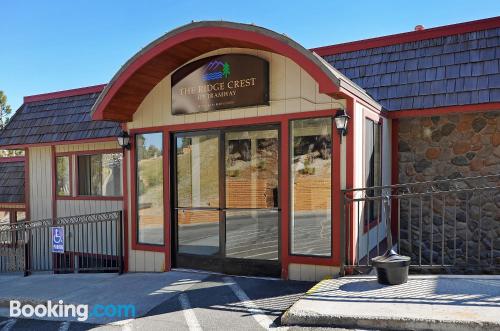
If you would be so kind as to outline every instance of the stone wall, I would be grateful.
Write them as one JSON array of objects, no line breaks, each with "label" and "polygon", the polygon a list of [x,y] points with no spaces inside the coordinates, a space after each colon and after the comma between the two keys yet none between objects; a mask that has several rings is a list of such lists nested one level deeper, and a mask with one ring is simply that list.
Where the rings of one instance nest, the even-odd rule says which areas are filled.
[{"label": "stone wall", "polygon": [[493,112],[429,117],[406,119],[401,119],[399,126],[399,182],[403,183],[424,181],[440,179],[475,176],[500,173],[500,111]]},{"label": "stone wall", "polygon": [[[456,184],[458,188],[469,188],[475,186],[500,186],[500,110],[489,112],[405,119],[400,120],[398,133],[399,153],[399,183],[408,183],[489,175],[499,175],[493,178],[476,180],[459,180]],[[449,193],[445,196],[438,194],[422,198],[401,199],[401,249],[403,253],[412,257],[414,263],[418,263],[419,252],[422,252],[421,263],[426,264],[459,264],[485,262],[500,265],[500,189],[482,191]],[[434,186],[438,190],[447,190],[451,187]],[[429,187],[420,187],[423,192],[432,189]],[[422,230],[420,226],[420,209],[422,221]]]}]

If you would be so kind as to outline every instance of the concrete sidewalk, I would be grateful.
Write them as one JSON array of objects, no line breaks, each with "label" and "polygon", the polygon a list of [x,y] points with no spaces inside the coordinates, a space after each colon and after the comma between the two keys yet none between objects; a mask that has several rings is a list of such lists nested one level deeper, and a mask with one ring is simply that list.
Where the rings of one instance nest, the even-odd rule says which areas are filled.
[{"label": "concrete sidewalk", "polygon": [[408,330],[451,330],[455,331],[466,330],[500,330],[500,276],[463,276],[427,275],[425,276],[410,276],[408,283],[395,286],[386,286],[378,284],[375,276],[356,276],[322,281],[312,288],[308,293],[285,312],[282,318],[283,325],[352,327],[361,328]]},{"label": "concrete sidewalk", "polygon": [[[0,275],[0,316],[9,317],[9,300],[16,300],[30,304],[46,304],[48,299],[56,303],[61,299],[66,304],[88,304],[90,312],[95,304],[107,305],[112,304],[118,305],[131,304],[136,306],[136,317],[143,316],[156,306],[182,291],[186,290],[209,276],[208,274],[198,273],[191,273],[175,271],[166,273],[129,273],[121,275],[113,274],[37,274],[27,277],[19,275]],[[98,317],[90,316],[86,322],[100,324],[115,322],[124,319],[119,317]],[[62,318],[54,320],[66,320]]]}]

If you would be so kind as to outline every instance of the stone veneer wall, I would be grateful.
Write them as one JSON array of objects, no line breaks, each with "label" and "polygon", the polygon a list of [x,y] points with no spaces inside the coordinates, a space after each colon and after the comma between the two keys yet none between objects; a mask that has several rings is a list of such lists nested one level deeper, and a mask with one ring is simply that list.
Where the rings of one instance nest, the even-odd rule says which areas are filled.
[{"label": "stone veneer wall", "polygon": [[[422,263],[427,264],[431,262],[431,256],[434,264],[443,262],[447,264],[454,263],[477,262],[480,255],[482,261],[493,262],[500,266],[500,189],[484,192],[447,194],[446,199],[438,195],[432,198],[401,200],[401,249],[403,253],[412,257],[414,262],[418,263],[418,252],[422,250]],[[407,183],[487,175],[500,174],[500,110],[490,112],[405,119],[400,120],[398,133],[399,155],[399,183]],[[481,183],[461,182],[457,185],[463,188],[472,185],[500,185],[499,176],[489,180],[480,180]],[[419,227],[419,212],[422,205],[422,233]]]},{"label": "stone veneer wall", "polygon": [[500,173],[500,111],[491,112],[406,119],[400,120],[399,129],[399,183],[405,183],[441,179],[484,175]]}]

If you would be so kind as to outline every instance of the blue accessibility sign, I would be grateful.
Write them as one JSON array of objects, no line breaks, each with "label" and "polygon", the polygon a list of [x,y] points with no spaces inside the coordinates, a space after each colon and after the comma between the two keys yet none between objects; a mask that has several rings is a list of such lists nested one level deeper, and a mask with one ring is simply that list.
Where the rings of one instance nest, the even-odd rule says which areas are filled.
[{"label": "blue accessibility sign", "polygon": [[52,253],[64,253],[64,227],[51,227],[52,239]]}]

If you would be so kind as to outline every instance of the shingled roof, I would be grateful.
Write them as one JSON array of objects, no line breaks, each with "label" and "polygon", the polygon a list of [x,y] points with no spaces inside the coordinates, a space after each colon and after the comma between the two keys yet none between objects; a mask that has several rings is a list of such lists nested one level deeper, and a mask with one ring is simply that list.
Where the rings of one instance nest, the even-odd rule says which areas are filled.
[{"label": "shingled roof", "polygon": [[34,144],[99,138],[116,137],[121,131],[120,124],[115,122],[105,121],[92,121],[90,111],[100,93],[99,92],[44,99],[29,102],[30,98],[25,99],[25,102],[15,114],[4,130],[0,132],[0,147],[4,146]]},{"label": "shingled roof", "polygon": [[0,162],[0,203],[24,203],[25,198],[24,195],[24,161],[8,162]]},{"label": "shingled roof", "polygon": [[[328,47],[324,47],[320,53],[329,63],[365,90],[387,110],[392,111],[411,109],[418,109],[500,102],[500,26],[478,31],[447,35],[429,39],[419,40],[350,51],[334,52],[335,45],[330,47],[332,53],[327,55]],[[495,18],[487,23],[500,25],[500,19]]]}]

